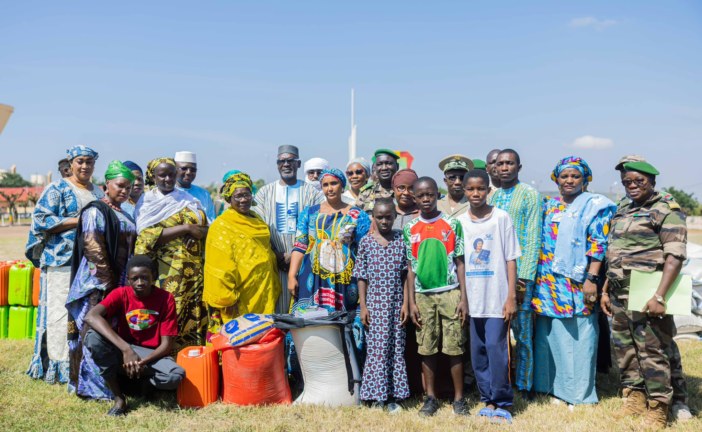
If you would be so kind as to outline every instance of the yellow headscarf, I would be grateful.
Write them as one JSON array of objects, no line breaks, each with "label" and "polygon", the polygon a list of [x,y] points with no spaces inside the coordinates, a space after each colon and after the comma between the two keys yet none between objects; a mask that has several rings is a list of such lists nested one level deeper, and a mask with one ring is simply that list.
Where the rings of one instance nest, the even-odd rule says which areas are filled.
[{"label": "yellow headscarf", "polygon": [[220,189],[220,194],[222,198],[227,202],[229,202],[234,191],[239,188],[248,188],[253,195],[257,191],[255,186],[251,180],[250,176],[242,172],[238,172],[228,177]]},{"label": "yellow headscarf", "polygon": [[176,168],[176,164],[174,159],[170,157],[161,157],[152,160],[148,163],[146,172],[145,181],[145,185],[151,187],[155,186],[154,173],[155,168],[159,165],[163,163],[167,164],[172,165]]}]

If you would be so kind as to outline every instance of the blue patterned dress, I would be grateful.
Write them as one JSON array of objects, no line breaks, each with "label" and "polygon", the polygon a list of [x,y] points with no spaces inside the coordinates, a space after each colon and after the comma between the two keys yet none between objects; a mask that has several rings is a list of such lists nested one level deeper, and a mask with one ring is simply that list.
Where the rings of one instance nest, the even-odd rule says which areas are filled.
[{"label": "blue patterned dress", "polygon": [[[583,284],[554,272],[553,264],[560,223],[569,206],[559,197],[545,199],[542,238],[533,297],[531,306],[537,315],[534,342],[534,359],[536,366],[534,376],[534,389],[538,392],[550,394],[571,404],[597,403],[595,379],[598,334],[599,330],[595,311],[584,302]],[[600,261],[605,257],[610,221],[617,207],[611,206],[600,210],[591,221],[586,221],[586,228],[587,256]]]},{"label": "blue patterned dress", "polygon": [[[32,222],[25,250],[26,257],[34,263],[35,267],[41,268],[40,302],[37,311],[36,332],[35,336],[34,351],[27,373],[31,377],[35,379],[43,379],[49,383],[67,383],[69,365],[67,360],[61,360],[49,359],[46,346],[47,332],[47,269],[52,268],[63,268],[70,265],[75,237],[75,228],[57,233],[47,232],[62,223],[66,218],[77,218],[85,202],[76,195],[75,188],[65,178],[48,185],[42,193],[35,207],[32,217]],[[103,191],[94,184],[91,192],[94,200],[104,196]]]},{"label": "blue patterned dress", "polygon": [[81,219],[84,241],[83,256],[73,281],[66,304],[70,317],[68,326],[75,325],[75,329],[69,329],[69,349],[71,362],[70,369],[69,391],[73,391],[79,396],[97,399],[112,399],[112,394],[100,375],[89,351],[82,345],[82,339],[87,329],[84,323],[85,315],[113,289],[126,284],[126,263],[132,255],[136,238],[136,224],[127,213],[113,211],[119,222],[119,233],[116,239],[118,254],[113,264],[108,257],[107,246],[105,237],[106,221],[102,213],[94,206],[83,212]]},{"label": "blue patterned dress", "polygon": [[393,231],[393,238],[387,246],[382,246],[372,234],[361,239],[353,276],[367,281],[366,306],[370,314],[370,324],[367,331],[366,340],[367,350],[360,395],[361,400],[386,402],[391,399],[400,400],[410,397],[405,359],[405,330],[400,321],[400,313],[403,303],[403,281],[402,274],[407,268],[405,247],[401,231]]}]

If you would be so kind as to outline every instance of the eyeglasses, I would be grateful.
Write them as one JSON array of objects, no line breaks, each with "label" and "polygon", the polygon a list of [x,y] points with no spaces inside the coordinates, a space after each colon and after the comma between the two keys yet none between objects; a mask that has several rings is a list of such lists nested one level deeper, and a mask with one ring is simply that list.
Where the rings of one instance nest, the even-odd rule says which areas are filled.
[{"label": "eyeglasses", "polygon": [[465,174],[455,174],[453,175],[448,175],[446,178],[447,180],[451,182],[455,182],[457,180],[463,181]]},{"label": "eyeglasses", "polygon": [[411,193],[411,186],[403,185],[399,185],[394,187],[399,193],[404,193],[410,191]]},{"label": "eyeglasses", "polygon": [[361,175],[366,173],[367,172],[363,169],[357,169],[355,170],[347,170],[346,173],[347,176],[357,175]]},{"label": "eyeglasses", "polygon": [[239,202],[246,201],[250,200],[252,198],[252,194],[250,193],[243,193],[241,194],[233,195],[231,198],[235,201]]},{"label": "eyeglasses", "polygon": [[298,160],[300,159],[293,158],[289,158],[291,159],[280,159],[276,160],[277,165],[284,166],[282,165],[288,164],[293,165],[300,161]]},{"label": "eyeglasses", "polygon": [[634,184],[638,187],[641,188],[647,185],[648,181],[644,179],[640,179],[632,180],[626,179],[621,182],[624,187],[627,188]]}]

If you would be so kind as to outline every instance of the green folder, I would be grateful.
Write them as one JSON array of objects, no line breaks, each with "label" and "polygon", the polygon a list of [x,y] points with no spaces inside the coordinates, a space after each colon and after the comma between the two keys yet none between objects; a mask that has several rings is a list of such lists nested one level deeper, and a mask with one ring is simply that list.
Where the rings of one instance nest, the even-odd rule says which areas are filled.
[{"label": "green folder", "polygon": [[[628,306],[628,310],[633,311],[641,311],[649,300],[653,297],[659,286],[662,276],[662,272],[644,272],[632,270],[631,277]],[[675,280],[665,296],[666,304],[666,315],[691,315],[692,280],[689,275],[680,274]]]}]

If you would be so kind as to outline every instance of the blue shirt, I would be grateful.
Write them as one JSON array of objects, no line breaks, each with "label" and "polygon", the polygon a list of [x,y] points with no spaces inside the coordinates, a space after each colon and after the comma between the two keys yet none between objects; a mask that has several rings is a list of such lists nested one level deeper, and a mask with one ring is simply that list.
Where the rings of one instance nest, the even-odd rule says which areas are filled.
[{"label": "blue shirt", "polygon": [[201,187],[192,184],[190,188],[185,188],[178,185],[177,188],[190,194],[198,200],[201,204],[204,209],[209,223],[211,224],[214,220],[216,216],[214,203],[211,197],[209,192],[205,189]]}]

